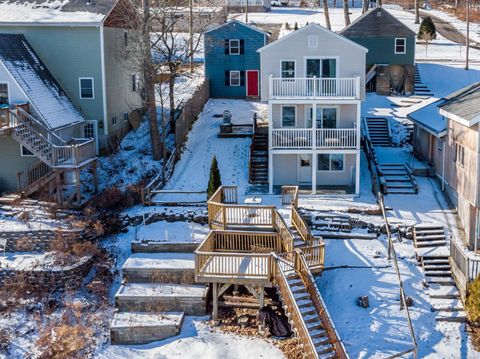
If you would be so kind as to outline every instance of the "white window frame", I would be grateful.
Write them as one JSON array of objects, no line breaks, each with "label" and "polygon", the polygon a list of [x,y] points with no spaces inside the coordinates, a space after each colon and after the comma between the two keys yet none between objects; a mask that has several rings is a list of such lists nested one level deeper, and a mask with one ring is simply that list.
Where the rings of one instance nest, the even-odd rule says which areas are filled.
[{"label": "white window frame", "polygon": [[[306,79],[307,75],[307,61],[312,59],[313,60],[317,60],[334,59],[336,63],[336,67],[335,78],[339,78],[340,68],[340,57],[338,56],[304,56],[304,76]],[[323,70],[322,64],[320,64],[320,74],[321,72],[322,74]]]},{"label": "white window frame", "polygon": [[318,48],[318,35],[308,35],[307,41],[308,43],[308,48]]},{"label": "white window frame", "polygon": [[[394,47],[394,53],[397,54],[406,54],[406,38],[395,38]],[[397,51],[397,41],[398,41],[401,40],[403,41],[403,48],[404,48],[403,52],[401,52]]]},{"label": "white window frame", "polygon": [[[297,69],[296,60],[286,59],[281,59],[280,62],[280,78],[285,81],[290,81],[296,78]],[[294,66],[294,73],[293,78],[291,77],[283,77],[283,63],[285,62],[293,62]]]},{"label": "white window frame", "polygon": [[31,153],[33,154],[25,154],[24,151],[24,146],[20,144],[20,153],[21,157],[36,157],[35,154]]},{"label": "white window frame", "polygon": [[[345,172],[345,154],[343,153],[318,153],[316,154],[317,168],[317,172],[330,173],[332,172],[337,173]],[[343,168],[342,170],[332,170],[332,163],[331,156],[333,155],[341,155],[343,159],[342,158]],[[321,155],[328,155],[329,157],[329,169],[327,170],[323,170],[319,169],[318,162],[318,156]]]},{"label": "white window frame", "polygon": [[[229,55],[232,55],[237,56],[241,54],[241,40],[239,39],[229,39]],[[236,53],[232,52],[232,48],[236,48],[238,49],[238,53]],[[238,44],[238,46],[232,46],[232,42],[237,42]]]},{"label": "white window frame", "polygon": [[[241,71],[240,71],[234,70],[236,71],[229,71],[229,83],[230,87],[240,87],[241,85]],[[238,74],[238,84],[232,84],[232,74]]]},{"label": "white window frame", "polygon": [[1,86],[2,85],[6,85],[7,87],[7,102],[10,106],[11,100],[10,87],[9,82],[4,81],[0,81]]},{"label": "white window frame", "polygon": [[139,92],[140,84],[140,77],[138,73],[132,73],[130,79],[131,77],[131,86],[132,92]]},{"label": "white window frame", "polygon": [[[91,100],[95,99],[95,91],[94,78],[92,77],[79,77],[79,97],[80,99]],[[82,80],[91,80],[92,84],[92,97],[83,97],[82,94],[82,86],[81,84]]]},{"label": "white window frame", "polygon": [[465,165],[465,147],[461,144],[457,142],[455,142],[455,161],[457,165],[464,167]]},{"label": "white window frame", "polygon": [[[282,105],[281,108],[281,113],[280,122],[281,128],[296,128],[297,126],[297,106],[295,105]],[[283,123],[283,116],[284,108],[287,107],[293,107],[294,109],[294,125],[292,126],[284,126]]]}]

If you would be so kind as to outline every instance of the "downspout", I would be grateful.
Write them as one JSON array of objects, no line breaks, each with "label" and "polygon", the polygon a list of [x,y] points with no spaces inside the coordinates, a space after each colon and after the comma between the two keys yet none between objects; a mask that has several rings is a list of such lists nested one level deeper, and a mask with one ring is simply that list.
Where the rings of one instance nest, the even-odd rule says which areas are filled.
[{"label": "downspout", "polygon": [[445,147],[446,141],[442,140],[442,147],[443,151],[442,156],[442,192],[446,191],[445,190],[445,157],[446,149]]},{"label": "downspout", "polygon": [[100,26],[100,39],[101,61],[101,65],[102,87],[102,92],[103,110],[103,114],[104,120],[103,118],[104,128],[104,135],[108,136],[109,131],[108,129],[107,106],[106,91],[106,87],[105,64],[104,41],[104,26],[103,22]]}]

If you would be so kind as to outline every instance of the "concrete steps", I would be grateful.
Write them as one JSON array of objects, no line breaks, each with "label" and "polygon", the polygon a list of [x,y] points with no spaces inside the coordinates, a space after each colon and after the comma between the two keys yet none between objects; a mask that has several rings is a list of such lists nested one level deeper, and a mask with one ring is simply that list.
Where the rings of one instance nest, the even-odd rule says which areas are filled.
[{"label": "concrete steps", "polygon": [[184,312],[170,312],[166,313],[151,314],[147,313],[115,313],[110,328],[111,342],[113,345],[118,344],[126,345],[137,344],[145,344],[154,341],[162,340],[179,334],[184,318]]},{"label": "concrete steps", "polygon": [[384,183],[383,190],[385,194],[418,194],[418,186],[416,182],[412,172],[408,166],[402,163],[383,163],[378,165],[378,169],[381,177],[381,181]]}]

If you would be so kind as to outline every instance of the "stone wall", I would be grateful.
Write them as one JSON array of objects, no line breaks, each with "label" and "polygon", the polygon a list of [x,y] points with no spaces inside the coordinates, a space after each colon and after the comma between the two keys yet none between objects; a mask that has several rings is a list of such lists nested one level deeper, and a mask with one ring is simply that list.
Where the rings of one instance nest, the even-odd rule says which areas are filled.
[{"label": "stone wall", "polygon": [[377,69],[376,84],[376,92],[377,94],[386,96],[391,94],[392,89],[400,92],[404,91],[404,93],[408,95],[414,93],[414,82],[415,68],[411,65],[389,65],[385,66],[379,65]]},{"label": "stone wall", "polygon": [[[59,230],[31,230],[27,231],[10,231],[0,232],[0,238],[7,240],[6,248],[6,252],[43,252],[48,251],[51,243],[59,232]],[[61,230],[65,235],[77,233],[82,233],[81,231],[65,230]]]}]

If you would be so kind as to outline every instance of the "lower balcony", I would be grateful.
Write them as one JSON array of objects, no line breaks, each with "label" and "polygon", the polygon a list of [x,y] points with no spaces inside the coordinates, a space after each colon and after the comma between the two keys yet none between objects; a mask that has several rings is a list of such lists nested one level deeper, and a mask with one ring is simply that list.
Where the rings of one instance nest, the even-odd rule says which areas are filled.
[{"label": "lower balcony", "polygon": [[296,128],[287,129],[284,128],[280,129],[272,129],[272,148],[279,149],[356,149],[358,144],[357,137],[357,129],[353,128],[345,129],[341,129],[337,128],[333,129],[322,129]]}]

